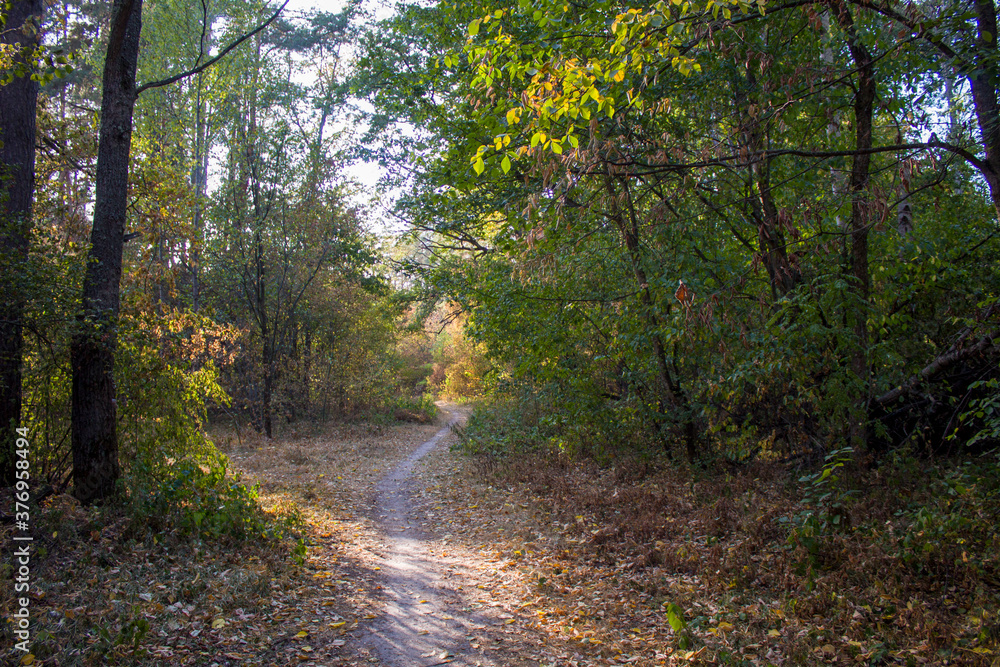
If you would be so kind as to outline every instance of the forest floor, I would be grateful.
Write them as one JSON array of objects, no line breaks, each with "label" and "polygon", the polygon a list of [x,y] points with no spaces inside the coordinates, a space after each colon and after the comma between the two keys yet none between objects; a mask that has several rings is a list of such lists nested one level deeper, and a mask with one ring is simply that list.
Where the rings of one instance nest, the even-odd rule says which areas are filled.
[{"label": "forest floor", "polygon": [[[106,521],[63,495],[51,500],[40,520],[45,534],[33,573],[34,665],[279,665],[423,667],[446,664],[483,667],[712,664],[757,665],[1000,664],[1000,583],[959,561],[923,559],[924,572],[905,566],[895,548],[900,501],[884,494],[860,499],[844,519],[852,528],[811,540],[804,532],[791,541],[786,523],[802,510],[773,466],[708,477],[624,459],[602,467],[549,455],[509,461],[464,456],[451,450],[467,408],[445,404],[435,424],[347,424],[288,431],[271,441],[230,432],[215,437],[244,482],[258,482],[264,507],[299,515],[304,549],[291,557],[286,543],[175,542],[131,539],[122,521]],[[13,664],[32,664],[12,650],[3,655]],[[883,527],[878,535],[859,529],[863,520]],[[2,598],[6,618],[11,601]]]}]

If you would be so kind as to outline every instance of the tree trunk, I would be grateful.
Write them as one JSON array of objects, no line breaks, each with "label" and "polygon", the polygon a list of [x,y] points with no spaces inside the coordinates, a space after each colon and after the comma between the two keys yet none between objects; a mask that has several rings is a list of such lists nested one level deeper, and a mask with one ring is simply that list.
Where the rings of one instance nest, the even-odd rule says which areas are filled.
[{"label": "tree trunk", "polygon": [[197,76],[197,91],[195,105],[195,134],[194,165],[191,178],[195,199],[192,223],[195,237],[189,255],[189,262],[191,278],[191,295],[192,311],[198,312],[201,305],[201,246],[204,235],[203,211],[207,200],[207,177],[209,153],[209,133],[208,122],[204,117],[206,105],[202,98],[203,77],[199,72]]},{"label": "tree trunk", "polygon": [[127,202],[128,171],[136,88],[135,82],[141,24],[142,0],[115,0],[112,10],[107,55],[104,68],[93,227],[83,290],[83,312],[71,345],[72,381],[72,438],[74,495],[85,505],[112,495],[119,475],[115,385],[113,371],[116,346],[116,333],[120,302],[120,285]]},{"label": "tree trunk", "polygon": [[[868,249],[871,204],[868,195],[871,159],[870,151],[873,145],[873,114],[876,91],[873,58],[858,36],[852,16],[846,4],[837,0],[833,6],[838,23],[846,34],[847,42],[858,76],[854,107],[857,152],[853,158],[850,182],[852,197],[850,229],[851,255],[851,274],[854,290],[860,305],[856,308],[855,335],[857,347],[853,361],[853,370],[862,383],[864,394],[859,404],[867,407],[870,384],[868,354],[869,339],[867,327],[868,307],[870,295],[870,283]],[[852,420],[850,427],[852,439],[866,439],[866,425]]]},{"label": "tree trunk", "polygon": [[[0,89],[0,279],[7,289],[0,292],[0,486],[14,485],[16,428],[20,425],[22,394],[23,315],[26,298],[23,290],[18,287],[31,277],[24,275],[28,255],[32,205],[34,193],[36,113],[39,84],[30,78],[31,51],[40,44],[43,7],[41,0],[20,0],[12,3],[0,36],[0,44],[10,45],[20,41],[22,48],[14,63],[29,66],[29,70]],[[33,26],[34,30],[26,34],[20,26]]]},{"label": "tree trunk", "polygon": [[[771,158],[766,156],[767,140],[761,123],[759,110],[754,114],[750,113],[751,102],[750,95],[759,88],[753,71],[748,68],[746,73],[745,92],[738,87],[736,101],[742,115],[740,140],[746,149],[752,179],[757,191],[757,198],[751,201],[751,207],[758,226],[758,240],[759,252],[769,276],[773,300],[788,293],[801,281],[801,275],[797,267],[793,266],[789,259],[783,231],[781,215],[775,202],[770,177]],[[756,106],[760,110],[759,102]]]},{"label": "tree trunk", "polygon": [[[645,320],[650,332],[651,342],[659,381],[666,393],[670,406],[683,412],[685,416],[683,420],[686,452],[689,461],[693,461],[698,453],[696,430],[689,403],[679,381],[673,378],[669,369],[666,347],[659,332],[659,323],[656,316],[654,302],[642,262],[638,224],[627,183],[624,182],[624,197],[628,205],[628,221],[618,205],[618,196],[610,170],[610,166],[606,165],[605,182],[608,191],[611,210],[611,217],[623,237],[629,257],[632,270],[639,288],[639,295]],[[661,402],[660,413],[667,413]]]},{"label": "tree trunk", "polygon": [[988,184],[998,220],[1000,220],[1000,102],[998,102],[998,88],[1000,77],[998,73],[997,52],[998,45],[996,8],[992,0],[975,0],[974,5],[977,22],[977,30],[975,67],[969,77],[977,121],[980,131],[985,152],[985,163],[981,170]]}]

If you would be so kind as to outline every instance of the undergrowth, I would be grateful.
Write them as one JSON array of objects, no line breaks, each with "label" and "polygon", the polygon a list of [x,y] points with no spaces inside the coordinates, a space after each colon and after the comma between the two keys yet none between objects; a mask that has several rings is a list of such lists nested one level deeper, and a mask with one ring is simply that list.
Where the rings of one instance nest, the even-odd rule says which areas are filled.
[{"label": "undergrowth", "polygon": [[[226,456],[214,453],[167,462],[146,458],[128,465],[118,497],[102,506],[84,508],[70,495],[54,496],[32,511],[31,605],[32,629],[30,655],[36,664],[85,665],[163,664],[163,656],[150,654],[148,639],[179,615],[211,625],[215,619],[256,608],[269,599],[274,586],[304,560],[303,519],[294,507],[270,514],[261,508],[256,487],[248,487],[228,471]],[[7,647],[14,646],[12,627],[8,619],[1,630]],[[11,565],[3,564],[4,590],[13,590]],[[4,611],[12,611],[12,599],[3,598]],[[5,656],[19,662],[25,654],[20,653]],[[199,641],[197,631],[189,638],[192,643]]]},{"label": "undergrowth", "polygon": [[133,466],[125,479],[126,492],[119,508],[128,521],[128,531],[137,537],[147,537],[158,540],[168,535],[176,539],[196,538],[217,540],[242,541],[254,539],[280,539],[302,528],[303,519],[292,510],[274,516],[266,513],[259,506],[259,487],[243,485],[238,476],[229,475],[227,457],[222,454],[215,453],[208,457],[183,459],[168,465],[155,466],[145,462]]},{"label": "undergrowth", "polygon": [[556,522],[579,534],[570,557],[607,568],[609,577],[623,571],[636,572],[633,587],[662,602],[673,630],[670,650],[708,662],[740,665],[747,652],[739,646],[767,647],[794,664],[825,664],[837,659],[863,664],[993,664],[1000,654],[1000,456],[995,452],[973,458],[929,458],[902,451],[872,467],[848,447],[830,451],[824,459],[810,465],[759,461],[706,469],[642,455],[630,456],[622,445],[612,460],[573,456],[550,444],[552,435],[529,409],[518,423],[515,411],[506,408],[472,418],[458,448],[478,460],[480,473],[495,484],[544,497]]}]

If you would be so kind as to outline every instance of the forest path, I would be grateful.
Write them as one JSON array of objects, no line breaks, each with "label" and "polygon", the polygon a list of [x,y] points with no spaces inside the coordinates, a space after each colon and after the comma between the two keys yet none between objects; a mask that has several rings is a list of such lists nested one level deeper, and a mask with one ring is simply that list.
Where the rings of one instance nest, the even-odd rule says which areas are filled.
[{"label": "forest path", "polygon": [[454,406],[446,406],[447,424],[397,465],[377,484],[373,508],[387,541],[383,571],[385,599],[384,614],[361,639],[360,644],[373,652],[383,665],[398,667],[449,663],[484,665],[497,664],[486,659],[480,645],[472,646],[475,633],[488,627],[490,618],[474,611],[463,593],[463,580],[457,568],[462,564],[447,561],[440,552],[436,553],[430,536],[420,526],[412,493],[414,466],[451,436],[453,427],[464,424],[468,413]]},{"label": "forest path", "polygon": [[350,424],[329,427],[320,432],[286,433],[271,442],[246,443],[232,455],[234,467],[261,484],[262,502],[277,507],[293,504],[301,510],[308,527],[310,545],[301,572],[291,581],[282,583],[277,616],[295,624],[275,637],[272,664],[416,667],[450,664],[460,667],[520,667],[577,663],[563,640],[540,628],[533,600],[539,598],[537,575],[521,565],[521,557],[539,538],[527,504],[516,504],[508,493],[483,482],[470,460],[449,450],[471,410],[466,406],[441,403],[436,423],[385,426]]}]

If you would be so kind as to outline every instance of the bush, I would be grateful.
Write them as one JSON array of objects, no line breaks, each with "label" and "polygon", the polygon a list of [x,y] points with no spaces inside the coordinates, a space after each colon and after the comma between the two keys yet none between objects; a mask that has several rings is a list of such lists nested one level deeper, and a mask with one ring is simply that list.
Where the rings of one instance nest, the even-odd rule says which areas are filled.
[{"label": "bush", "polygon": [[466,453],[505,456],[546,449],[562,454],[592,458],[607,463],[625,453],[643,456],[655,455],[662,451],[662,445],[634,405],[624,401],[610,402],[598,396],[580,396],[554,382],[539,387],[509,382],[501,384],[491,397],[478,403],[461,435],[458,448]]},{"label": "bush", "polygon": [[258,503],[258,486],[248,487],[228,474],[228,460],[224,455],[216,453],[203,459],[187,458],[167,466],[155,467],[144,461],[132,466],[124,481],[127,489],[125,510],[133,532],[156,535],[170,532],[176,537],[229,538],[240,540],[258,538],[281,538],[288,532],[301,527],[302,519],[287,512],[276,521],[263,512]]},{"label": "bush", "polygon": [[206,409],[209,402],[228,406],[229,398],[218,382],[218,373],[211,357],[214,341],[231,333],[200,316],[179,311],[160,317],[151,314],[122,318],[116,367],[119,397],[119,435],[123,467],[128,468],[131,462],[141,466],[159,467],[167,461],[178,461],[190,456],[211,457],[215,450],[202,428],[207,418]]},{"label": "bush", "polygon": [[1000,454],[995,452],[985,457],[959,465],[935,466],[929,472],[929,482],[923,491],[916,493],[908,506],[896,512],[894,523],[897,527],[894,536],[897,556],[915,571],[952,574],[961,570],[994,576],[1000,571],[1000,534],[996,519],[1000,512]]},{"label": "bush", "polygon": [[429,423],[435,419],[438,413],[438,408],[434,401],[434,396],[428,392],[417,397],[407,396],[397,397],[390,405],[392,416],[395,420],[406,422]]}]

